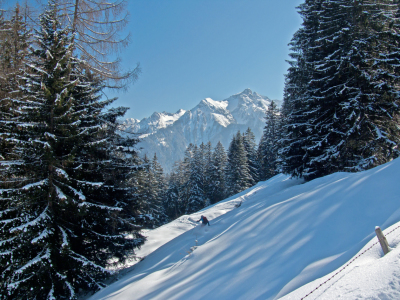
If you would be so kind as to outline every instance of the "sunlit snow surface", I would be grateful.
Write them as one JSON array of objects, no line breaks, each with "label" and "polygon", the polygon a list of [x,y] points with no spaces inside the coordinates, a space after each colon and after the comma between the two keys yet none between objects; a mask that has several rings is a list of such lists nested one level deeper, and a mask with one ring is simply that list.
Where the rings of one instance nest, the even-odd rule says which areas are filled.
[{"label": "sunlit snow surface", "polygon": [[[195,214],[182,217],[160,228],[146,233],[149,240],[137,254],[146,258],[134,266],[115,283],[95,294],[91,299],[276,299],[300,299],[329,278],[361,251],[377,241],[374,230],[377,225],[389,232],[390,226],[400,221],[400,159],[368,171],[354,174],[338,173],[303,184],[300,180],[292,180],[283,175],[279,175],[248,190]],[[396,247],[400,241],[400,228],[387,236],[392,251],[384,257],[378,244],[355,261],[338,275],[304,299],[400,299],[400,250]],[[195,222],[203,213],[211,222],[211,227],[202,227]]]}]

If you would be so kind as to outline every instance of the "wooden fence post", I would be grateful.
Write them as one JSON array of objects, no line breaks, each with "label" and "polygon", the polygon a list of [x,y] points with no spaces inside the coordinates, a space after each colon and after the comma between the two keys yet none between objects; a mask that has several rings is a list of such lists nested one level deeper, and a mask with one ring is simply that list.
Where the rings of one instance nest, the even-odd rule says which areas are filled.
[{"label": "wooden fence post", "polygon": [[379,226],[376,226],[375,231],[381,246],[385,256],[390,250],[390,248],[386,239],[386,238],[383,233]]}]

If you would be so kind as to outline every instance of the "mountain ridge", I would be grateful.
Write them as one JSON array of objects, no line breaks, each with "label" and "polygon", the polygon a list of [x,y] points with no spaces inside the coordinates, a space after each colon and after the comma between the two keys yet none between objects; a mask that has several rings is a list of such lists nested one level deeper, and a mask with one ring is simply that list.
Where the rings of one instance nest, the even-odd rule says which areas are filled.
[{"label": "mountain ridge", "polygon": [[[206,98],[202,100],[193,108],[189,110],[180,109],[175,113],[161,112],[155,112],[149,117],[141,120],[133,119],[127,119],[122,124],[123,130],[127,132],[137,134],[140,140],[138,146],[140,154],[151,156],[156,153],[159,161],[167,173],[171,172],[175,162],[183,158],[184,152],[189,143],[196,144],[211,142],[214,147],[219,140],[227,150],[232,137],[239,129],[242,133],[250,127],[256,138],[256,143],[260,139],[263,131],[265,120],[265,114],[271,101],[268,97],[259,94],[246,88],[243,92],[231,96],[224,100],[214,100],[210,98]],[[281,100],[272,100],[279,104]]]}]

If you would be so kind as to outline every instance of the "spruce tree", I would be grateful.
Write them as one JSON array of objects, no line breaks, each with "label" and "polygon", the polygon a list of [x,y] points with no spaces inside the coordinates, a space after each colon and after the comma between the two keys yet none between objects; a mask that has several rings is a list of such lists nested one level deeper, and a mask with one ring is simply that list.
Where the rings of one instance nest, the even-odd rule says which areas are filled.
[{"label": "spruce tree", "polygon": [[[15,154],[11,158],[12,153],[11,149],[15,146],[13,140],[8,138],[9,131],[16,131],[14,125],[9,121],[19,115],[19,108],[21,105],[22,92],[20,88],[21,81],[20,77],[23,73],[25,69],[25,65],[28,61],[28,47],[31,40],[31,35],[20,13],[19,5],[17,4],[13,13],[11,19],[6,19],[0,12],[0,160],[16,159]],[[10,175],[3,169],[0,173],[0,179],[4,176],[10,180]]]},{"label": "spruce tree", "polygon": [[165,191],[165,185],[163,171],[161,166],[158,162],[157,157],[155,154],[152,160],[148,159],[147,155],[145,155],[142,165],[136,175],[136,180],[137,192],[140,204],[140,217],[144,227],[149,228],[154,228],[166,223],[167,218],[163,204],[163,199]]},{"label": "spruce tree", "polygon": [[183,206],[185,211],[187,206],[190,190],[190,186],[189,179],[191,175],[191,167],[192,165],[194,145],[191,142],[186,149],[184,155],[183,161],[181,163],[179,167],[179,171],[180,177],[182,180],[179,188],[182,202],[182,206]]},{"label": "spruce tree", "polygon": [[153,228],[155,221],[153,211],[157,208],[153,206],[154,200],[157,196],[156,193],[156,189],[153,189],[152,184],[154,184],[154,180],[153,175],[150,169],[152,164],[146,154],[142,161],[138,171],[135,177],[136,181],[136,191],[138,196],[139,204],[139,215],[140,223],[146,228]]},{"label": "spruce tree", "polygon": [[212,147],[210,142],[206,143],[208,144],[201,143],[198,150],[199,150],[199,157],[198,159],[200,164],[199,167],[200,177],[201,175],[202,181],[201,188],[203,192],[204,204],[204,206],[208,206],[210,204],[209,191],[209,174],[212,152]]},{"label": "spruce tree", "polygon": [[260,164],[260,172],[261,180],[266,180],[274,176],[278,173],[278,162],[279,142],[282,136],[281,132],[282,128],[280,125],[281,120],[278,107],[273,100],[271,102],[266,113],[266,125],[264,129],[263,135],[260,141],[258,152],[259,156]]},{"label": "spruce tree", "polygon": [[238,133],[233,138],[230,144],[228,151],[228,162],[227,177],[228,195],[233,195],[238,193],[250,187],[252,179],[250,173],[247,157],[247,154],[243,142],[243,138],[239,130]]},{"label": "spruce tree", "polygon": [[213,192],[211,191],[212,181],[212,175],[214,167],[213,164],[213,155],[212,146],[211,142],[208,142],[204,147],[203,153],[204,165],[204,171],[203,188],[206,198],[207,203],[212,203],[211,199],[213,196]]},{"label": "spruce tree", "polygon": [[227,171],[227,157],[226,152],[221,142],[218,142],[213,152],[212,159],[212,169],[210,173],[210,185],[209,183],[210,199],[211,203],[213,204],[226,198],[227,194],[227,177],[226,179]]},{"label": "spruce tree", "polygon": [[321,6],[324,0],[307,0],[298,7],[299,13],[303,20],[302,26],[294,35],[289,45],[291,50],[288,73],[285,79],[284,101],[282,109],[285,116],[285,124],[284,128],[285,134],[283,138],[284,142],[280,143],[280,155],[282,162],[282,171],[293,176],[298,177],[302,177],[305,167],[304,160],[307,159],[308,129],[310,124],[308,117],[308,113],[312,110],[308,101],[309,97],[310,89],[309,83],[312,78],[313,66],[312,62],[318,48],[317,45]]},{"label": "spruce tree", "polygon": [[169,219],[173,220],[177,218],[183,214],[185,208],[183,204],[181,192],[182,181],[182,174],[180,168],[182,164],[178,161],[174,166],[174,168],[168,179],[168,187],[164,199],[164,205],[165,211]]},{"label": "spruce tree", "polygon": [[396,5],[389,1],[356,1],[349,3],[343,0],[333,1],[306,1],[300,11],[304,20],[303,27],[296,33],[292,42],[292,57],[296,59],[291,64],[287,78],[285,96],[285,107],[287,111],[287,142],[283,150],[283,169],[288,173],[310,179],[339,171],[356,171],[366,169],[381,164],[398,156],[399,131],[397,127],[398,119],[398,77],[395,71],[398,65],[396,56],[398,35],[394,27],[398,22],[395,16]]},{"label": "spruce tree", "polygon": [[249,127],[243,135],[243,143],[246,153],[248,164],[250,175],[251,178],[250,183],[253,187],[256,183],[260,181],[260,173],[259,175],[260,168],[258,156],[257,151],[257,146],[254,133],[252,132],[250,128]]},{"label": "spruce tree", "polygon": [[24,104],[19,113],[11,122],[16,130],[10,130],[9,135],[16,143],[13,152],[18,159],[0,163],[0,168],[6,168],[15,175],[13,183],[1,182],[0,245],[1,258],[0,271],[0,294],[10,299],[76,299],[80,291],[97,290],[105,285],[105,281],[112,272],[106,268],[110,261],[120,262],[145,240],[138,232],[134,212],[127,208],[134,206],[124,183],[125,174],[131,167],[121,154],[122,143],[116,143],[120,138],[117,133],[116,119],[124,114],[126,109],[104,110],[114,100],[100,101],[101,82],[86,71],[85,62],[72,56],[74,45],[68,28],[62,28],[58,18],[57,3],[50,0],[48,9],[41,17],[41,29],[36,33],[38,46],[32,53],[33,60],[23,78],[25,82],[21,88],[24,92]]},{"label": "spruce tree", "polygon": [[150,187],[155,190],[155,195],[156,195],[153,206],[157,208],[154,210],[155,226],[159,226],[165,224],[167,221],[167,217],[164,208],[163,203],[163,199],[165,196],[166,188],[166,184],[163,170],[161,165],[158,161],[157,155],[155,153],[151,162],[151,166],[150,170],[152,174],[153,182]]},{"label": "spruce tree", "polygon": [[185,214],[190,214],[200,210],[206,206],[206,196],[204,192],[203,181],[204,183],[203,174],[204,174],[202,169],[203,163],[203,159],[202,152],[200,148],[194,145],[191,160],[189,164],[190,175],[187,184],[188,196]]}]

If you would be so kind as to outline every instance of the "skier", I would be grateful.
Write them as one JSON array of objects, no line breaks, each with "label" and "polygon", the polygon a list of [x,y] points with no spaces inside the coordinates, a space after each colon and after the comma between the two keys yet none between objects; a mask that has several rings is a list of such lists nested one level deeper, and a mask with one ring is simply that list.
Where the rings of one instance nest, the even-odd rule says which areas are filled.
[{"label": "skier", "polygon": [[202,215],[200,219],[197,221],[195,222],[198,222],[202,221],[202,226],[204,226],[208,224],[209,227],[210,225],[210,224],[208,220],[205,216]]}]

